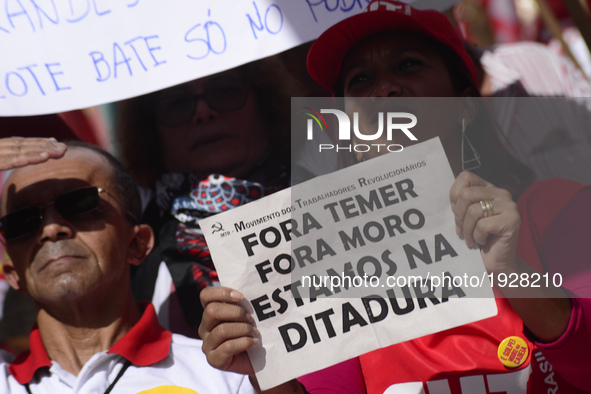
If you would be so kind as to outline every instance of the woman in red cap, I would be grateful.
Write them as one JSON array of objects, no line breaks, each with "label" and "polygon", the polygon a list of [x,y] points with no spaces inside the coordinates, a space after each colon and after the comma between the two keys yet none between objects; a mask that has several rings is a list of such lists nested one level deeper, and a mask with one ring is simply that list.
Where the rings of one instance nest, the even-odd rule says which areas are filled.
[{"label": "woman in red cap", "polygon": [[[585,370],[591,367],[583,349],[590,350],[591,304],[575,298],[569,299],[561,289],[523,288],[519,294],[505,293],[506,298],[497,298],[498,316],[374,351],[357,358],[300,379],[309,392],[428,393],[581,393],[591,389]],[[474,66],[457,34],[444,15],[434,11],[418,11],[405,4],[387,0],[370,1],[367,11],[342,21],[323,33],[312,47],[308,57],[308,69],[314,79],[335,96],[354,97],[478,97]],[[517,205],[511,193],[494,185],[512,188],[526,174],[514,160],[505,155],[492,133],[474,127],[477,117],[467,115],[456,128],[442,125],[437,130],[453,170],[457,178],[449,192],[458,232],[470,247],[480,247],[486,268],[493,274],[530,274],[543,267],[541,261],[553,252],[536,249],[548,225],[561,209],[567,211],[580,206],[581,186],[569,182],[551,183],[554,191],[549,194],[546,183],[528,190]],[[237,294],[226,288],[213,288],[201,293],[206,312],[200,330],[209,362],[219,368],[250,372],[244,350],[256,345],[254,331],[240,321],[245,315],[235,303]],[[519,365],[510,368],[503,364],[497,353],[505,340],[518,342],[529,351]],[[461,170],[468,164],[467,155],[477,160],[476,173]],[[371,152],[358,155],[357,160],[371,159],[376,154]],[[585,285],[579,287],[579,295],[590,296]],[[463,145],[474,149],[465,156]]]}]

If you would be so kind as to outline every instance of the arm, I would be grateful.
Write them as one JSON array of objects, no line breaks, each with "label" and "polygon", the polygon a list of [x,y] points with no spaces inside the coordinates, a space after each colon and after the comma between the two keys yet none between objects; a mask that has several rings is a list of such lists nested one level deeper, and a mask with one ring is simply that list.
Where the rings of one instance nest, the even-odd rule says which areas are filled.
[{"label": "arm", "polygon": [[588,265],[591,243],[591,210],[588,206],[591,202],[591,189],[587,188],[575,194],[550,223],[541,241],[540,255],[545,264],[547,271],[551,274],[560,274],[563,280],[563,287],[573,294],[572,302],[573,306],[570,321],[565,333],[556,340],[551,342],[545,342],[537,338],[531,338],[542,351],[547,359],[553,366],[568,382],[585,391],[591,391],[591,383],[588,374],[591,369],[591,359],[587,356],[591,351],[591,297],[591,270]]},{"label": "arm", "polygon": [[253,318],[237,303],[243,299],[243,295],[237,291],[226,287],[210,287],[203,290],[200,296],[204,309],[203,318],[198,332],[203,341],[203,349],[209,364],[218,369],[248,375],[257,392],[264,394],[284,394],[305,393],[303,387],[295,380],[265,391],[261,391],[258,385],[253,368],[246,352],[249,349],[256,347],[259,343],[259,332],[252,324]]},{"label": "arm", "polygon": [[[530,274],[535,271],[516,256],[516,249],[521,221],[517,206],[512,200],[511,195],[506,190],[500,189],[469,172],[463,172],[457,178],[450,191],[450,199],[455,217],[458,236],[464,237],[468,247],[479,247],[487,270],[494,275],[505,274]],[[571,303],[563,290],[551,287],[541,287],[537,288],[527,287],[509,288],[505,287],[501,289],[517,313],[534,336],[543,342],[553,341],[563,335],[568,327],[572,308]],[[495,215],[485,218],[480,204],[481,199],[492,201]]]}]

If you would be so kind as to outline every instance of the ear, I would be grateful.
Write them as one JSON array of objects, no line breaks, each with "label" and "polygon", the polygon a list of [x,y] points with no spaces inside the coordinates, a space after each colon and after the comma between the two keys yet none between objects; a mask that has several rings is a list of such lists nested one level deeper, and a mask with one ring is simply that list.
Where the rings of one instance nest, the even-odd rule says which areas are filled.
[{"label": "ear", "polygon": [[154,247],[155,239],[153,231],[149,225],[144,224],[134,225],[135,233],[128,250],[127,257],[127,263],[138,266],[148,255]]},{"label": "ear", "polygon": [[2,263],[2,267],[3,273],[6,279],[12,288],[20,292],[25,295],[28,295],[28,291],[26,290],[26,286],[22,283],[19,275],[14,266],[13,262],[10,260],[4,260]]},{"label": "ear", "polygon": [[476,97],[472,96],[470,90],[474,88],[467,88],[464,93],[459,113],[460,117],[459,124],[461,124],[463,118],[466,125],[469,125],[473,122],[477,115],[479,110],[479,104]]}]

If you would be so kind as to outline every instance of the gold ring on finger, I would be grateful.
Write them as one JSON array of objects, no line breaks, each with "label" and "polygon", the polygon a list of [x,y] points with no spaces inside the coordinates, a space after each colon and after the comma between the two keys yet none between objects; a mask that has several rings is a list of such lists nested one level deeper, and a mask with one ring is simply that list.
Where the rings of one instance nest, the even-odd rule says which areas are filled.
[{"label": "gold ring on finger", "polygon": [[480,200],[480,205],[484,215],[484,218],[486,218],[494,215],[494,210],[492,201],[488,200]]}]

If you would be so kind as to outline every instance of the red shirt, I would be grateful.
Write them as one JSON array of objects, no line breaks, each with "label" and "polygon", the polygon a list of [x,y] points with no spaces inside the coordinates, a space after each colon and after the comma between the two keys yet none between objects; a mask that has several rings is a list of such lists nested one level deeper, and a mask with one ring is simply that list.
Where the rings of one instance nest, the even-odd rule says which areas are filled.
[{"label": "red shirt", "polygon": [[[404,394],[459,394],[526,393],[530,394],[549,393],[580,393],[591,392],[591,356],[591,299],[572,299],[573,309],[567,330],[556,342],[544,344],[537,343],[524,329],[523,323],[504,298],[497,298],[498,315],[491,318],[381,349],[360,356],[357,362],[349,361],[319,372],[299,378],[310,393],[346,392]],[[582,263],[588,261],[587,245],[591,246],[591,191],[574,182],[558,179],[535,183],[522,196],[518,202],[522,223],[517,254],[532,267],[542,272],[556,273],[555,268],[567,261]],[[515,370],[505,367],[498,358],[497,351],[500,343],[509,336],[518,336],[525,340],[529,349],[527,360]],[[582,274],[580,270],[563,271],[565,289],[573,285]],[[574,222],[581,222],[581,238],[571,236]],[[568,248],[557,254],[557,244],[566,244]],[[557,242],[557,232],[565,238]],[[333,379],[336,370],[340,379]],[[572,243],[581,247],[574,248]]]}]

